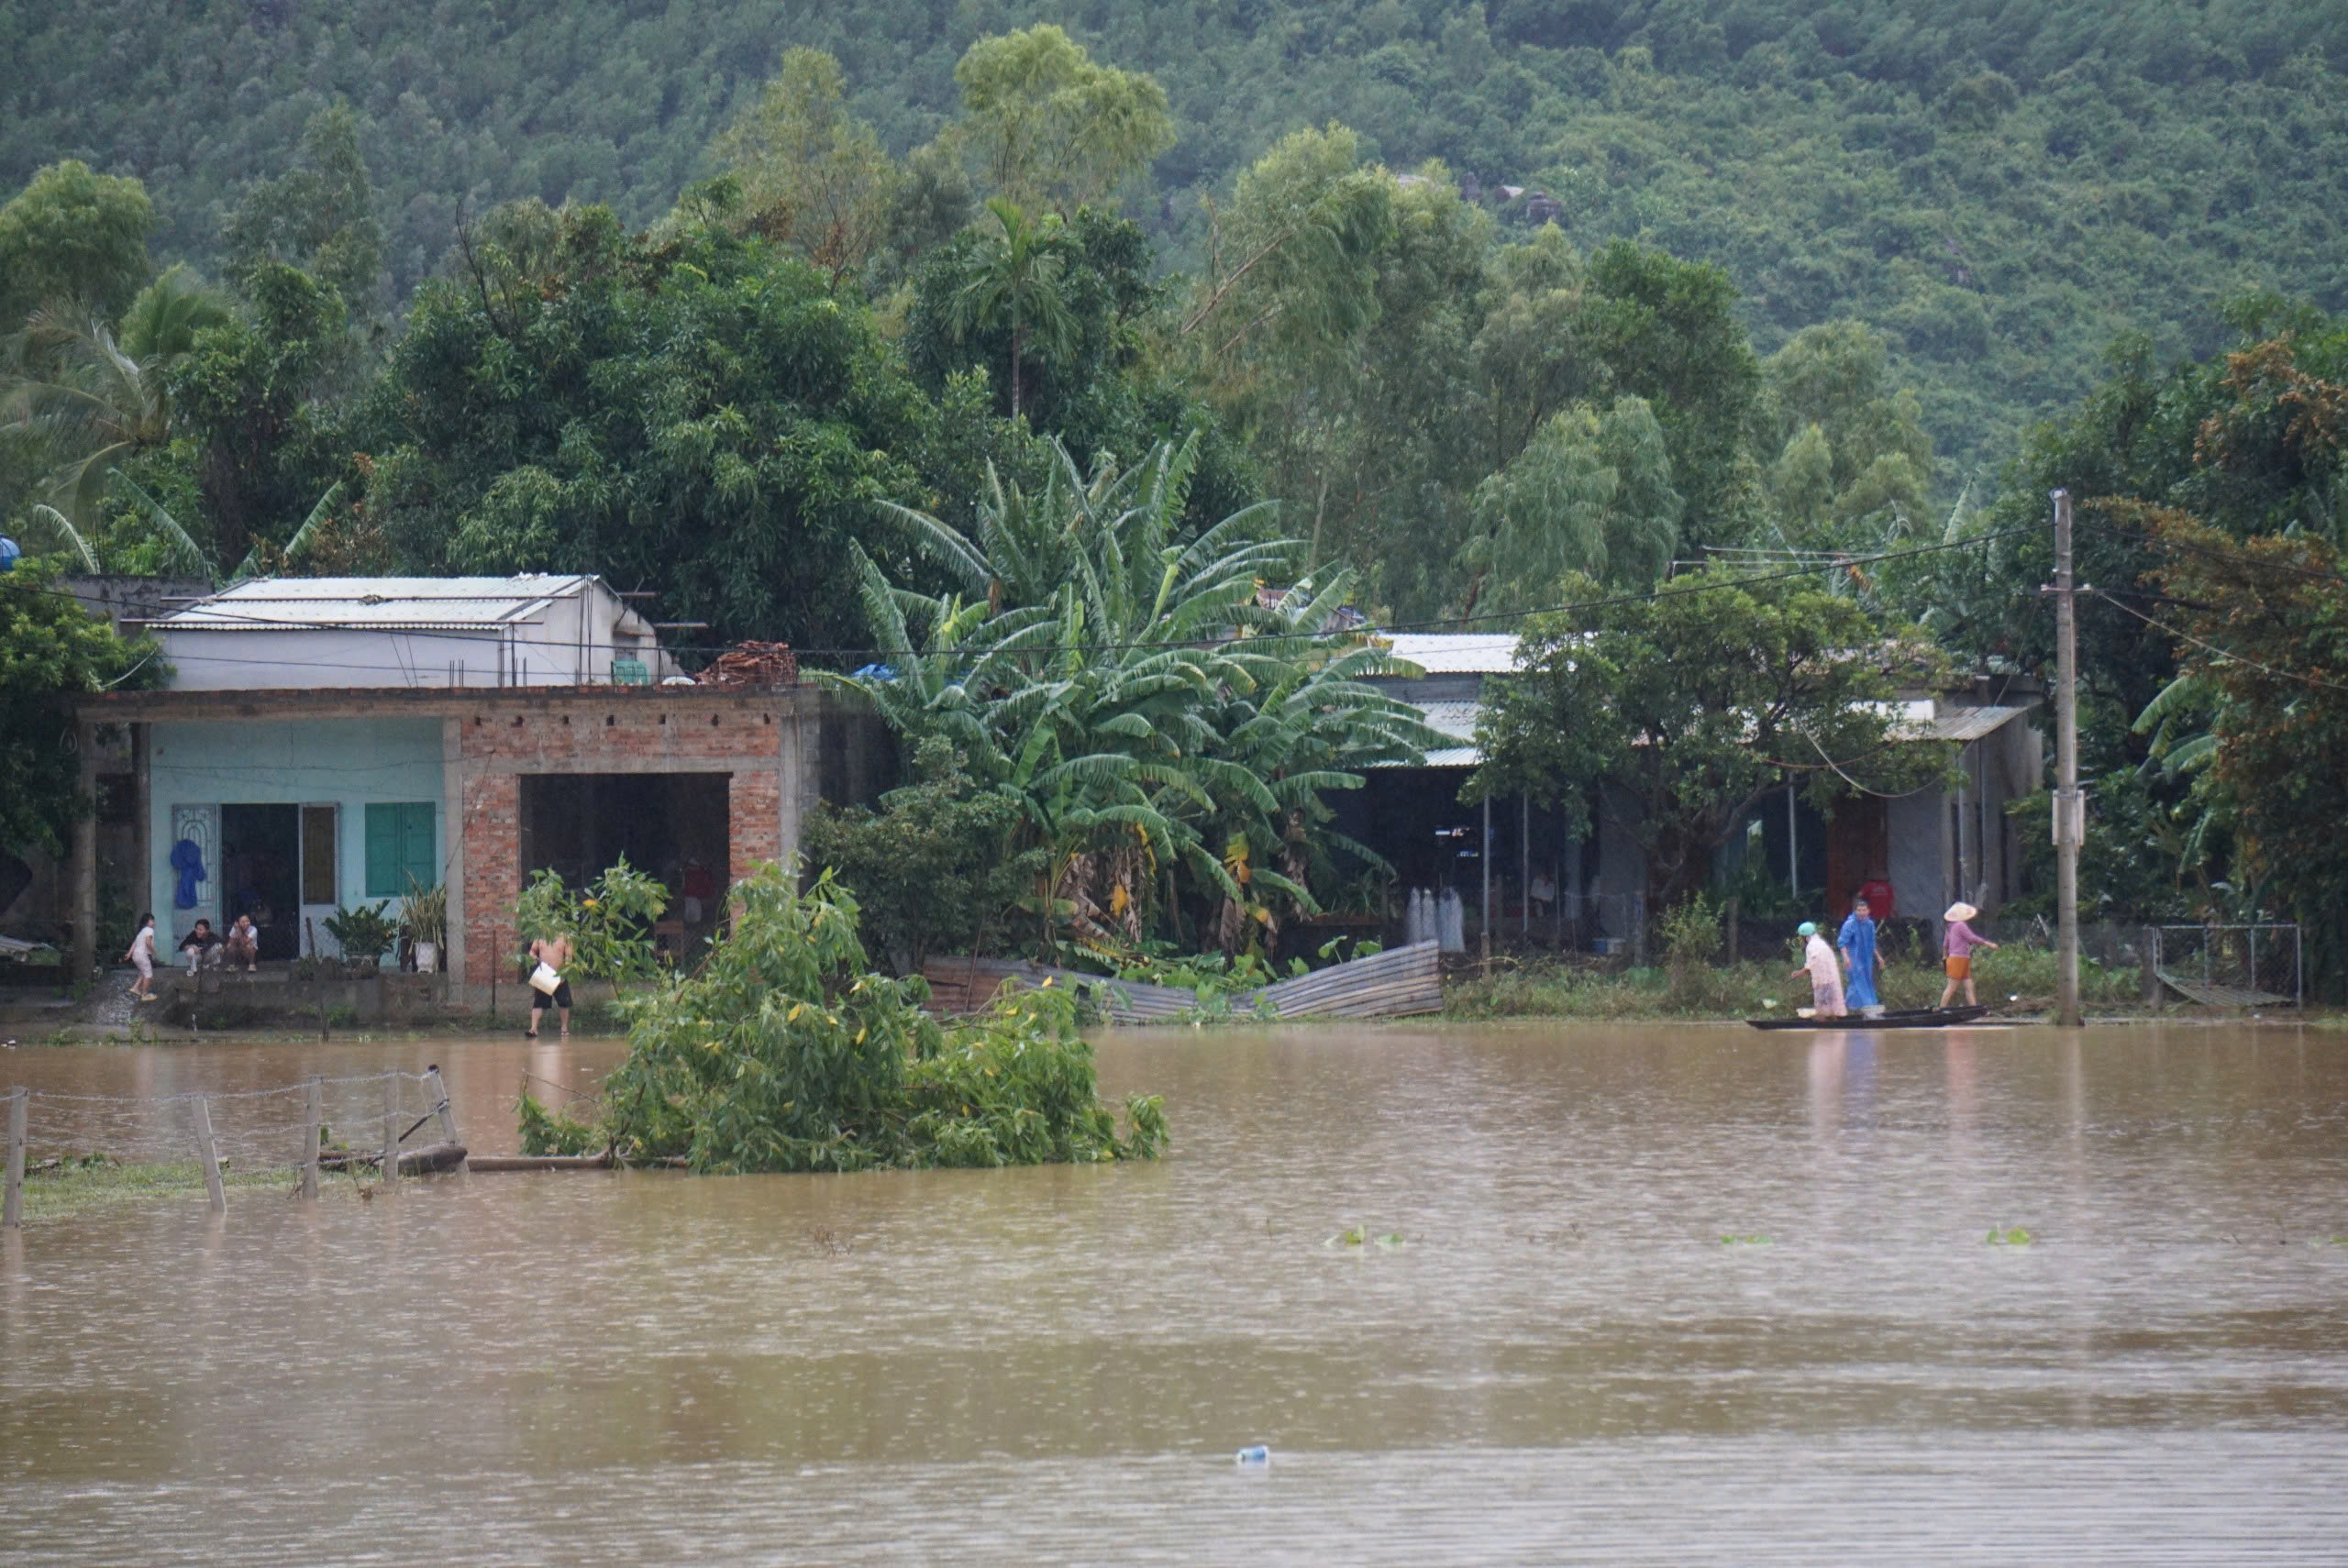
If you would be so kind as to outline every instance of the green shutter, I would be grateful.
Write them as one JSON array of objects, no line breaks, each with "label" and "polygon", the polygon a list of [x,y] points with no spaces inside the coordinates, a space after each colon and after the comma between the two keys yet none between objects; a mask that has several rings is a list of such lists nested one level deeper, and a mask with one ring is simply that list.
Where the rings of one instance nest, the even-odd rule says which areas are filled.
[{"label": "green shutter", "polygon": [[370,803],[365,807],[365,867],[364,895],[370,898],[388,897],[397,891],[404,809],[392,804]]},{"label": "green shutter", "polygon": [[406,809],[407,822],[402,857],[404,874],[400,892],[406,891],[406,876],[412,876],[417,885],[428,888],[438,882],[435,836],[435,808],[430,802],[411,804]]},{"label": "green shutter", "polygon": [[366,806],[366,835],[365,896],[371,899],[396,898],[406,893],[409,875],[427,887],[438,882],[434,805],[429,802],[411,803],[371,803]]}]

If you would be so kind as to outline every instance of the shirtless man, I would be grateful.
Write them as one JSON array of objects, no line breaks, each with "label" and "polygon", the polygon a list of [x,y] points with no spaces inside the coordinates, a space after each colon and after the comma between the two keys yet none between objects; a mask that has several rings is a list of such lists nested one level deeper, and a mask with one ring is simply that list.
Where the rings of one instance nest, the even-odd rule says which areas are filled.
[{"label": "shirtless man", "polygon": [[559,1010],[559,1038],[568,1041],[569,1022],[573,999],[567,978],[560,976],[571,957],[571,947],[567,935],[559,934],[549,938],[534,939],[528,952],[536,964],[542,964],[556,972],[559,977],[551,994],[532,988],[532,1006],[527,1038],[537,1039],[542,1015],[549,1003]]}]

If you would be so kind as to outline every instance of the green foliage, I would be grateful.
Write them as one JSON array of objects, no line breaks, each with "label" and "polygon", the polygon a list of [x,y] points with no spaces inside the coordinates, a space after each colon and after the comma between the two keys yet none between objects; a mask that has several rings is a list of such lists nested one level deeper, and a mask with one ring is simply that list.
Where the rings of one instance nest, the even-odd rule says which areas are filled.
[{"label": "green foliage", "polygon": [[403,899],[399,923],[413,941],[442,944],[446,943],[448,922],[448,891],[445,882],[425,886],[410,872],[407,889]]},{"label": "green foliage", "polygon": [[667,911],[668,889],[656,878],[629,866],[625,856],[577,892],[565,886],[559,873],[544,868],[535,871],[515,904],[512,922],[517,942],[525,950],[532,941],[569,937],[572,955],[565,974],[610,980],[616,985],[641,984],[653,978],[660,970],[650,926]]},{"label": "green foliage", "polygon": [[327,935],[335,941],[346,961],[361,965],[376,965],[395,945],[399,933],[399,922],[389,915],[389,900],[371,905],[363,903],[354,908],[339,907],[321,922]]},{"label": "green foliage", "polygon": [[1362,683],[1365,677],[1403,668],[1382,651],[1324,635],[1351,584],[1346,572],[1298,585],[1272,606],[1259,601],[1258,578],[1286,574],[1298,543],[1269,536],[1266,509],[1251,508],[1189,538],[1180,520],[1200,444],[1195,439],[1125,471],[1102,462],[1087,479],[1062,447],[1041,496],[993,482],[974,539],[921,513],[897,512],[939,564],[974,597],[923,595],[892,587],[878,568],[867,567],[864,603],[891,664],[884,669],[820,678],[861,693],[909,744],[936,737],[962,755],[972,778],[1019,801],[1019,847],[1047,852],[1028,902],[1039,947],[1048,953],[1061,936],[1122,949],[1139,944],[1152,912],[1179,926],[1187,877],[1193,930],[1231,952],[1276,929],[1285,911],[1317,910],[1307,885],[1334,847],[1373,857],[1331,833],[1324,791],[1359,787],[1358,767],[1414,756],[1429,736],[1412,708]]},{"label": "green foliage", "polygon": [[713,642],[753,636],[823,646],[855,643],[864,632],[852,600],[851,539],[891,559],[893,542],[877,504],[886,496],[929,497],[928,475],[958,477],[981,467],[996,436],[981,419],[949,433],[937,409],[908,381],[868,312],[835,299],[825,275],[720,227],[691,226],[666,241],[624,233],[609,212],[592,209],[544,222],[520,212],[480,237],[469,278],[426,288],[353,436],[381,456],[367,503],[408,570],[589,570],[659,593],[665,613],[711,623]]},{"label": "green foliage", "polygon": [[1714,566],[1652,599],[1606,600],[1596,582],[1568,578],[1565,593],[1592,607],[1534,616],[1520,641],[1521,673],[1490,684],[1478,734],[1487,759],[1466,787],[1466,799],[1523,791],[1561,809],[1577,832],[1587,831],[1591,794],[1602,785],[1621,792],[1635,809],[1632,830],[1645,851],[1651,905],[1669,909],[1708,882],[1713,856],[1764,797],[1797,778],[1814,803],[1828,807],[1854,784],[1894,793],[1924,782],[1944,765],[1944,747],[1898,737],[1891,701],[1902,679],[1930,685],[1940,667],[1931,651],[1891,636],[1852,602],[1805,583],[1746,583],[1731,569]]},{"label": "green foliage", "polygon": [[373,210],[374,193],[360,145],[361,125],[349,105],[338,103],[313,116],[304,129],[295,167],[249,187],[225,226],[226,274],[241,284],[270,265],[297,268],[316,277],[338,293],[351,319],[365,320],[375,313],[384,259],[384,234]]},{"label": "green foliage", "polygon": [[802,852],[812,866],[828,869],[856,892],[862,942],[885,963],[903,955],[908,973],[918,973],[932,952],[982,952],[1009,932],[1016,903],[1044,868],[1034,852],[1019,854],[1013,843],[1024,815],[1019,797],[1002,789],[982,789],[970,778],[961,758],[941,736],[919,741],[913,770],[916,781],[882,796],[879,808],[820,806],[803,826]]},{"label": "green foliage", "polygon": [[33,309],[54,304],[112,322],[150,277],[148,239],[156,221],[147,193],[138,179],[96,174],[80,160],[69,160],[40,168],[21,191],[0,208],[0,337],[17,330]]},{"label": "green foliage", "polygon": [[880,145],[871,127],[847,112],[839,63],[821,51],[803,48],[788,50],[759,97],[712,146],[711,153],[737,183],[740,200],[732,215],[737,226],[792,248],[837,280],[864,265],[885,242],[898,219],[900,194],[906,178]]},{"label": "green foliage", "polygon": [[[854,897],[825,874],[803,896],[786,874],[770,864],[736,888],[737,917],[693,977],[674,980],[636,1005],[626,1057],[604,1082],[603,1141],[629,1160],[680,1158],[702,1173],[1088,1162],[1155,1157],[1166,1135],[1162,1108],[1153,1096],[1128,1099],[1125,1134],[1095,1094],[1091,1049],[1075,1031],[1073,999],[1051,988],[1004,998],[979,1021],[947,1029],[918,1010],[925,987],[867,972]],[[578,1139],[559,1127],[544,1127],[539,1136]]]},{"label": "green foliage", "polygon": [[1171,144],[1175,137],[1164,89],[1148,75],[1098,64],[1058,25],[1041,24],[1022,31],[975,40],[953,72],[966,117],[952,132],[951,143],[976,160],[981,182],[1010,202],[1067,213],[1103,198]]},{"label": "green foliage", "polygon": [[62,854],[76,816],[92,809],[89,801],[78,798],[71,699],[108,688],[137,689],[161,684],[151,641],[127,642],[88,613],[58,582],[59,571],[49,562],[28,558],[0,579],[0,848]]}]

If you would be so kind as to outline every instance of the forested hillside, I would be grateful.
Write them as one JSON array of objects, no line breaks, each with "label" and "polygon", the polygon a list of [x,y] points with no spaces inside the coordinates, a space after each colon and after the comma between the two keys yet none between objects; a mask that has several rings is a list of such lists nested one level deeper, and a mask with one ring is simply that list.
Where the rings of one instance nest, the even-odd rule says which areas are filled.
[{"label": "forested hillside", "polygon": [[143,180],[159,215],[156,252],[214,270],[244,189],[283,171],[316,111],[338,99],[352,105],[387,240],[389,308],[444,260],[458,215],[517,196],[609,204],[630,224],[652,222],[711,164],[708,146],[794,43],[819,46],[842,62],[851,108],[899,156],[933,138],[956,108],[955,64],[979,36],[1059,20],[1100,59],[1153,73],[1167,94],[1177,137],[1119,195],[1177,270],[1206,265],[1210,197],[1228,200],[1234,179],[1290,130],[1341,120],[1366,156],[1402,170],[1439,158],[1506,221],[1551,216],[1585,252],[1619,235],[1725,268],[1757,348],[1767,353],[1805,325],[1856,315],[1888,330],[1894,377],[1914,384],[1940,454],[1939,497],[2009,453],[2021,425],[2081,393],[2116,335],[2142,330],[2166,349],[2206,351],[2220,340],[2215,302],[2249,285],[2347,304],[2348,9],[2310,0],[2121,3],[1863,0],[1819,8],[1775,0],[1644,0],[1151,4],[1108,0],[1075,10],[1023,4],[823,0],[790,7],[725,0],[689,6],[592,0],[365,6],[323,0],[101,0],[68,6],[12,0],[0,9],[0,190],[65,157]]}]

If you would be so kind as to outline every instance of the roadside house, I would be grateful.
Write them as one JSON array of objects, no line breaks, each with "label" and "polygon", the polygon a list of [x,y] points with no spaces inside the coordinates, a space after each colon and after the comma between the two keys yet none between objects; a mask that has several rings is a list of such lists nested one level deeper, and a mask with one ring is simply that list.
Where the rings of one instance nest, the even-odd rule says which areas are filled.
[{"label": "roadside house", "polygon": [[[1333,799],[1340,827],[1389,859],[1403,900],[1414,889],[1457,892],[1472,934],[1482,916],[1489,871],[1493,936],[1567,947],[1635,943],[1645,921],[1645,865],[1629,803],[1600,789],[1587,839],[1568,839],[1560,815],[1517,798],[1470,807],[1458,795],[1481,758],[1474,741],[1484,682],[1514,669],[1515,636],[1502,634],[1410,634],[1392,636],[1393,653],[1426,671],[1423,678],[1383,677],[1373,683],[1417,707],[1427,724],[1456,744],[1428,754],[1423,766],[1374,768],[1363,790]],[[2030,721],[2036,692],[2015,680],[1975,681],[1954,690],[1906,694],[1902,727],[1911,738],[1955,743],[1963,783],[1890,799],[1853,790],[1824,815],[1789,792],[1753,814],[1715,867],[1726,878],[1755,856],[1805,905],[1840,916],[1863,884],[1888,883],[1900,918],[1932,920],[1959,896],[1991,913],[2018,891],[2022,857],[2006,804],[2042,787],[2043,741]]]},{"label": "roadside house", "polygon": [[97,921],[101,837],[113,832],[127,875],[115,898],[154,911],[166,950],[203,917],[218,929],[240,911],[256,914],[264,959],[334,952],[323,922],[339,907],[398,900],[414,881],[448,887],[449,920],[443,961],[456,999],[484,990],[512,938],[511,909],[530,871],[550,867],[576,883],[624,856],[679,892],[662,934],[678,945],[714,927],[725,887],[758,863],[795,853],[802,815],[817,798],[862,799],[878,784],[878,722],[777,668],[774,682],[700,683],[680,674],[652,624],[595,577],[532,575],[505,579],[319,579],[252,581],[179,605],[150,624],[174,672],[167,690],[101,694],[77,705],[76,734],[88,792],[114,811],[75,839],[71,876],[77,963],[111,960],[89,945]]}]

